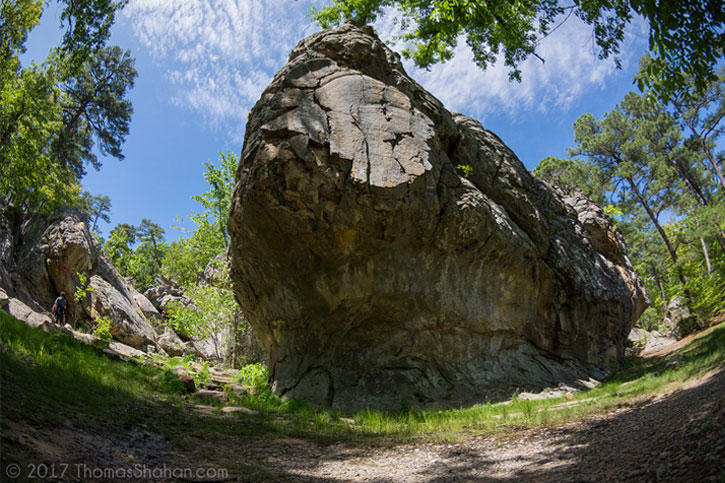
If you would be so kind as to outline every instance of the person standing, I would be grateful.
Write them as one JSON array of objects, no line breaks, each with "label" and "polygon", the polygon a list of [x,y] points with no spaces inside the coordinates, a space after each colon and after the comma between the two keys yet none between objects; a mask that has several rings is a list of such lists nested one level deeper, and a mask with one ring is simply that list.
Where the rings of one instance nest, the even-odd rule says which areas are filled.
[{"label": "person standing", "polygon": [[65,324],[66,314],[68,306],[68,303],[65,297],[65,293],[61,292],[59,297],[56,298],[52,307],[51,312],[55,317],[56,322],[61,326]]}]

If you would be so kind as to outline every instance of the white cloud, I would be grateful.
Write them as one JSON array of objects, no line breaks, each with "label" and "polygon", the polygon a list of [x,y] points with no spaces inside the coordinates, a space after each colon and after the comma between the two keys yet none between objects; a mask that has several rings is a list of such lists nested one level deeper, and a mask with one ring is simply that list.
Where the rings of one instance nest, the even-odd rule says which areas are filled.
[{"label": "white cloud", "polygon": [[[309,7],[322,5],[322,0],[131,0],[123,12],[123,17],[139,41],[149,52],[174,87],[170,97],[175,104],[199,114],[209,126],[229,132],[236,141],[242,134],[246,115],[278,69],[282,67],[290,51],[299,40],[318,29],[305,18]],[[591,28],[573,17],[551,36],[543,41],[538,52],[547,63],[531,57],[521,66],[523,81],[519,83],[508,81],[508,69],[502,61],[482,72],[473,62],[471,50],[461,41],[453,59],[445,64],[434,66],[430,72],[417,69],[407,60],[405,66],[415,79],[440,99],[449,109],[464,112],[482,120],[492,113],[504,113],[514,116],[521,112],[536,110],[546,111],[562,109],[593,90],[602,89],[617,73],[613,61],[598,60],[591,44]],[[629,35],[622,48],[624,62],[632,62],[633,52],[643,52],[642,37]],[[375,24],[383,39],[390,39],[397,30],[390,14]]]},{"label": "white cloud", "polygon": [[[522,82],[509,81],[509,68],[500,60],[483,71],[474,64],[472,52],[462,36],[451,61],[431,67],[430,71],[417,69],[411,61],[404,61],[405,68],[419,83],[441,100],[448,109],[463,112],[482,120],[490,114],[501,113],[514,117],[523,112],[564,110],[581,97],[597,90],[603,90],[609,81],[622,74],[616,67],[613,59],[599,60],[592,44],[592,28],[573,16],[550,36],[542,41],[536,53],[546,61],[531,57],[521,64]],[[642,22],[636,21],[630,28],[621,49],[620,58],[625,66],[637,61],[646,46],[642,31]],[[389,39],[400,32],[397,27],[389,18],[375,26],[383,39]]]},{"label": "white cloud", "polygon": [[244,123],[247,112],[257,100],[275,72],[283,66],[290,51],[297,42],[315,30],[305,17],[311,2],[278,0],[131,0],[123,11],[122,19],[133,31],[138,40],[151,54],[154,60],[174,87],[174,92],[170,93],[171,100],[179,106],[200,114],[207,124],[228,131],[236,138],[244,134],[240,127]]}]

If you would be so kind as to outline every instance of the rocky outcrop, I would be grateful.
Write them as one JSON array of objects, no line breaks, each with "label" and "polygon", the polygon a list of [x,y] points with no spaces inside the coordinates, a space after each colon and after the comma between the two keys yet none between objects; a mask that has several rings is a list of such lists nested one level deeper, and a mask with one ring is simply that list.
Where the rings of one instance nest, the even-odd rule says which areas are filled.
[{"label": "rocky outcrop", "polygon": [[270,358],[270,375],[275,393],[304,399],[319,405],[345,409],[364,407],[395,408],[405,399],[413,403],[454,404],[509,396],[516,387],[533,390],[592,375],[598,378],[622,359],[628,332],[648,303],[641,282],[633,271],[622,242],[604,213],[584,197],[564,198],[549,185],[532,176],[503,142],[473,119],[446,111],[440,102],[406,75],[397,55],[384,46],[369,27],[358,28],[347,22],[337,29],[316,34],[300,42],[250,113],[230,217],[232,276],[237,299]]},{"label": "rocky outcrop", "polygon": [[663,325],[670,334],[678,338],[682,338],[700,328],[697,318],[692,312],[688,306],[684,297],[677,294],[671,298],[667,306],[664,316]]},{"label": "rocky outcrop", "polygon": [[658,331],[648,331],[639,327],[634,327],[628,336],[628,341],[632,347],[632,354],[644,355],[656,352],[677,342],[677,339],[670,335],[664,334]]},{"label": "rocky outcrop", "polygon": [[[70,304],[66,320],[77,327],[93,328],[95,319],[106,316],[111,322],[111,334],[119,341],[138,349],[146,350],[147,346],[156,344],[156,332],[151,322],[161,317],[149,302],[122,279],[108,260],[99,250],[88,229],[80,212],[69,208],[60,208],[48,217],[37,216],[25,221],[12,207],[5,207],[1,210],[0,241],[3,264],[2,287],[9,297],[8,313],[35,326],[50,320],[49,310],[59,293],[64,291]],[[72,298],[79,287],[89,289],[83,299],[77,302]],[[85,287],[81,281],[80,274],[86,278]]]},{"label": "rocky outcrop", "polygon": [[[205,360],[224,360],[229,352],[228,340],[229,336],[228,330],[222,330],[205,338],[189,340],[185,343],[173,332],[167,333],[160,339],[163,344],[165,350],[171,354],[188,348]],[[175,307],[187,310],[196,310],[192,299],[186,296],[182,287],[175,280],[161,276],[156,279],[156,284],[145,291],[145,296],[163,315],[170,316]],[[204,273],[211,272],[211,263],[206,268]]]},{"label": "rocky outcrop", "polygon": [[173,307],[192,307],[193,303],[191,299],[185,296],[183,288],[174,280],[160,275],[155,281],[155,285],[147,289],[144,295],[159,312],[168,315]]}]

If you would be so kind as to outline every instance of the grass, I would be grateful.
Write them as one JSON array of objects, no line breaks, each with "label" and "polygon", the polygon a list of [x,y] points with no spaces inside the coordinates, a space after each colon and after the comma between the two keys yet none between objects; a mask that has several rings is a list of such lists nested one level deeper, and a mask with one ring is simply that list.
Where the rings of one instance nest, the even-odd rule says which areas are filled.
[{"label": "grass", "polygon": [[[395,414],[366,409],[352,413],[316,409],[303,402],[278,398],[266,387],[257,387],[254,392],[234,399],[230,402],[260,411],[253,424],[248,424],[249,416],[198,416],[187,403],[212,405],[221,408],[225,403],[217,401],[212,402],[183,394],[169,369],[110,359],[95,348],[81,343],[66,335],[45,333],[31,328],[0,311],[0,381],[2,390],[0,402],[3,420],[32,420],[48,426],[60,426],[69,418],[78,427],[124,428],[143,418],[182,449],[190,437],[211,439],[224,434],[253,434],[274,437],[290,435],[325,440],[345,440],[369,444],[424,440],[455,441],[476,433],[513,431],[521,427],[553,425],[619,407],[636,405],[656,394],[673,390],[690,380],[723,366],[725,362],[725,324],[710,329],[686,346],[666,358],[629,359],[622,369],[597,388],[574,395],[572,399],[562,398],[532,401],[515,397],[507,404],[479,404],[465,408],[419,410],[405,405]],[[174,359],[166,366],[185,365],[190,361]]]},{"label": "grass", "polygon": [[506,404],[477,404],[466,408],[421,410],[407,407],[395,413],[367,410],[346,414],[331,410],[318,410],[298,401],[282,401],[267,392],[241,398],[240,404],[268,413],[286,416],[285,426],[288,431],[301,433],[311,432],[319,436],[345,435],[353,440],[357,436],[376,436],[401,440],[422,438],[444,441],[458,440],[467,434],[522,427],[547,426],[582,418],[618,407],[638,405],[656,395],[675,390],[688,381],[702,376],[725,365],[725,323],[702,333],[688,345],[664,358],[629,358],[622,369],[613,375],[603,384],[593,389],[575,394],[571,399],[565,397],[540,400],[530,400],[514,397]]}]

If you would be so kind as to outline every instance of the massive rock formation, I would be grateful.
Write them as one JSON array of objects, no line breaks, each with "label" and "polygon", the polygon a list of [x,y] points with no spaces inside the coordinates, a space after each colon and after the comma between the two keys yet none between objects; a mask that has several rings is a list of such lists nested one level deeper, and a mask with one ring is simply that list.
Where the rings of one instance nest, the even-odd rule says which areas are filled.
[{"label": "massive rock formation", "polygon": [[402,400],[450,404],[509,395],[516,388],[536,388],[591,375],[600,376],[622,358],[627,334],[647,304],[642,284],[632,270],[621,239],[604,213],[585,197],[566,198],[530,174],[503,142],[473,119],[446,111],[440,102],[406,75],[397,54],[386,48],[369,27],[358,28],[347,22],[337,29],[316,34],[300,42],[250,113],[229,224],[233,280],[237,299],[269,356],[274,392],[341,409],[364,407],[395,408]]},{"label": "massive rock formation", "polygon": [[[161,316],[146,298],[123,280],[109,261],[99,250],[79,211],[67,208],[57,209],[50,217],[36,216],[26,221],[19,212],[11,207],[0,207],[0,288],[6,292],[9,299],[7,309],[10,314],[35,326],[51,320],[49,310],[58,294],[63,290],[70,303],[67,321],[78,327],[93,328],[93,319],[108,317],[111,322],[111,334],[118,340],[133,347],[146,350],[149,345],[155,345]],[[82,287],[79,274],[86,276],[86,285],[91,289],[83,300],[76,303],[73,299],[77,287]]]}]

